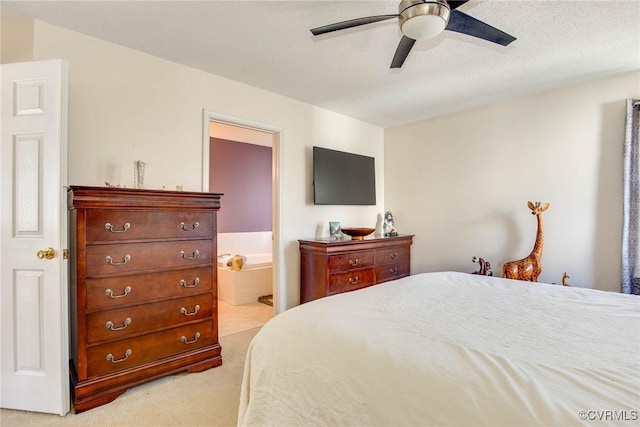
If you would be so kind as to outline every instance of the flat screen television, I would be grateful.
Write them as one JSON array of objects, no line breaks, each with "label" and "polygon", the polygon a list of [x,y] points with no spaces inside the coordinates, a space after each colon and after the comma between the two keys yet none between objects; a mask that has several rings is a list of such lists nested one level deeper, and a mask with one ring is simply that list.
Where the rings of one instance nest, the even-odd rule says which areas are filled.
[{"label": "flat screen television", "polygon": [[313,174],[314,204],[319,205],[376,205],[375,164],[375,158],[366,156],[313,146]]}]

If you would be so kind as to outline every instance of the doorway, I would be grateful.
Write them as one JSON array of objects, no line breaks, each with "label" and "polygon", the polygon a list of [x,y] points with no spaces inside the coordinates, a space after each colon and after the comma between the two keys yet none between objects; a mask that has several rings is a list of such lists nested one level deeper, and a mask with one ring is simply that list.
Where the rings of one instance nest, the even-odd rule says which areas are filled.
[{"label": "doorway", "polygon": [[[238,332],[260,326],[279,311],[280,296],[278,283],[279,273],[279,194],[279,163],[281,131],[271,126],[205,111],[203,121],[203,191],[221,192],[227,194],[227,205],[230,210],[225,211],[225,195],[222,200],[218,224],[218,256],[223,256],[263,254],[271,254],[272,264],[256,270],[245,268],[238,272],[232,272],[223,259],[218,268],[218,300],[220,336]],[[251,216],[247,209],[242,207],[243,197],[239,195],[244,181],[245,191],[252,191],[253,195],[245,193],[246,198],[254,200],[262,214]],[[216,153],[223,155],[230,161],[235,157],[232,168],[217,158]],[[237,217],[246,215],[245,221],[237,221]],[[227,183],[216,183],[223,176]],[[269,281],[258,285],[258,281]],[[233,182],[228,181],[236,174]],[[264,295],[252,295],[257,292]],[[236,287],[237,291],[229,290]]]}]

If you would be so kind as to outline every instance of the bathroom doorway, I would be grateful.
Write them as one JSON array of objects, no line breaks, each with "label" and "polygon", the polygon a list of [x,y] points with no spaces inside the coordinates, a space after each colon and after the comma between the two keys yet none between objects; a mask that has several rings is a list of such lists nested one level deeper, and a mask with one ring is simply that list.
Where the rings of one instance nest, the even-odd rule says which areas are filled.
[{"label": "bathroom doorway", "polygon": [[[219,335],[222,336],[261,326],[277,312],[277,265],[276,235],[279,212],[277,208],[278,132],[269,127],[245,122],[209,114],[208,121],[208,144],[204,154],[209,160],[204,166],[203,187],[212,192],[224,193],[218,215],[218,293]],[[238,254],[243,261],[240,270],[236,262],[232,267],[231,258]]]}]

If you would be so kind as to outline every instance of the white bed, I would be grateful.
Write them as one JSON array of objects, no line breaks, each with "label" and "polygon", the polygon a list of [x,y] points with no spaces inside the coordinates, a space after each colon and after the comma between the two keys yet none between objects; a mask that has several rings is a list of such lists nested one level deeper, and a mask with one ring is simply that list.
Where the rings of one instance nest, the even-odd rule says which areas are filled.
[{"label": "white bed", "polygon": [[291,309],[273,318],[257,333],[248,350],[241,394],[238,425],[273,426],[446,426],[599,425],[600,420],[622,419],[622,425],[637,425],[640,406],[640,297],[585,289],[450,272],[419,274],[361,290],[320,299]]}]

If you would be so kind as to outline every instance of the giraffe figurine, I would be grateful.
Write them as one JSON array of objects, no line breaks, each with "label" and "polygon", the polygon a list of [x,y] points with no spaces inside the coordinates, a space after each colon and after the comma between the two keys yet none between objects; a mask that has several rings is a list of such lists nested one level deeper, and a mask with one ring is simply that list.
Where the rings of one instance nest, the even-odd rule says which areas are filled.
[{"label": "giraffe figurine", "polygon": [[507,262],[503,265],[502,274],[504,278],[528,281],[537,282],[538,277],[542,270],[541,265],[541,259],[544,240],[542,219],[540,214],[549,208],[549,203],[541,204],[539,201],[534,203],[529,200],[528,206],[532,214],[536,216],[537,222],[537,230],[535,243],[532,252],[526,257],[519,260]]}]

